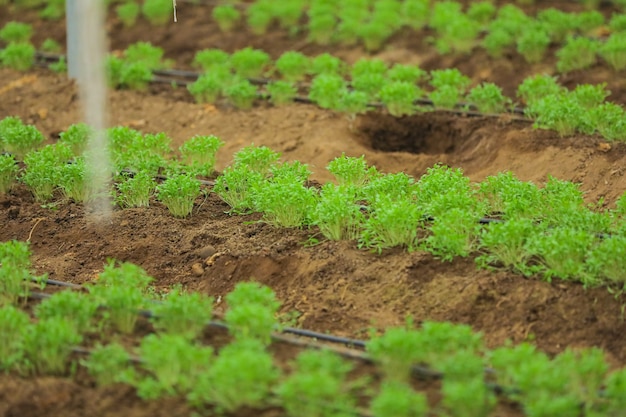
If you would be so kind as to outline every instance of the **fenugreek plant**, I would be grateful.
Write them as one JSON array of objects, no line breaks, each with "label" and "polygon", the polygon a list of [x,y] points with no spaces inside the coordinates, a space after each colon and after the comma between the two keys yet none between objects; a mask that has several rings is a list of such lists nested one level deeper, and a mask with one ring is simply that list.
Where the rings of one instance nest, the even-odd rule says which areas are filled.
[{"label": "fenugreek plant", "polygon": [[179,218],[183,218],[191,214],[195,200],[200,194],[200,182],[196,179],[188,175],[181,174],[172,176],[165,180],[162,184],[158,185],[156,189],[157,199],[165,204],[171,214]]},{"label": "fenugreek plant", "polygon": [[70,163],[59,166],[58,173],[58,185],[66,199],[70,199],[76,202],[81,203],[86,202],[94,198],[97,191],[92,185],[89,179],[86,159],[82,156],[75,159]]},{"label": "fenugreek plant", "polygon": [[255,187],[252,193],[253,204],[256,210],[263,213],[263,221],[278,227],[300,227],[311,222],[311,213],[317,202],[317,193],[315,189],[305,186],[299,178],[279,178],[274,177],[265,182],[262,186]]},{"label": "fenugreek plant", "polygon": [[322,186],[319,198],[312,215],[313,220],[313,224],[319,227],[320,231],[327,239],[334,240],[348,240],[357,239],[361,228],[365,218],[362,208],[357,202],[358,191],[355,186],[345,185],[337,186],[331,183],[327,183]]}]

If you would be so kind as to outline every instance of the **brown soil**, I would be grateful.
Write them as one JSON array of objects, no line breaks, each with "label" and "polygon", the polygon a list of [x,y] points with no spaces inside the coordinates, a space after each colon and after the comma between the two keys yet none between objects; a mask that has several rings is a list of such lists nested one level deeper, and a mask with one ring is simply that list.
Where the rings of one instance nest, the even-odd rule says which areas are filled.
[{"label": "brown soil", "polygon": [[[153,275],[159,289],[178,283],[217,298],[226,294],[238,282],[252,279],[273,287],[283,304],[282,312],[299,312],[298,327],[365,339],[368,329],[399,325],[411,314],[417,323],[428,320],[465,323],[482,332],[489,347],[532,339],[540,349],[555,355],[568,347],[601,346],[613,366],[625,366],[623,297],[615,297],[603,289],[590,289],[568,282],[547,283],[509,273],[478,270],[472,259],[459,259],[445,264],[425,253],[388,250],[379,255],[357,249],[354,242],[322,242],[315,246],[304,245],[317,230],[277,229],[258,221],[259,215],[233,216],[224,213],[228,208],[214,193],[197,200],[193,215],[185,220],[174,219],[158,201],[146,209],[115,210],[109,223],[97,225],[88,221],[83,206],[65,202],[52,209],[39,206],[27,190],[20,186],[0,199],[0,240],[30,240],[36,273],[48,273],[50,278],[82,284],[94,280],[108,257],[136,263]],[[521,179],[542,183],[549,175],[581,183],[588,201],[611,205],[626,190],[626,147],[587,136],[560,138],[554,132],[533,130],[529,123],[505,118],[473,118],[438,112],[397,119],[376,112],[361,117],[352,125],[342,116],[301,103],[275,109],[261,102],[251,111],[194,104],[186,91],[154,86],[147,92],[111,91],[109,124],[130,126],[146,132],[167,132],[176,146],[196,134],[216,134],[227,143],[219,153],[218,171],[228,165],[234,152],[252,143],[280,151],[285,160],[299,160],[309,164],[317,181],[333,180],[324,166],[341,153],[361,156],[384,172],[404,172],[417,177],[438,161],[462,169],[474,182],[509,169]],[[68,379],[0,377],[0,416],[103,416],[116,415],[141,416],[190,415],[182,400],[140,401],[131,389],[120,387],[97,390],[87,378]],[[81,119],[76,89],[70,80],[43,70],[20,73],[0,69],[0,119],[11,114],[37,126],[52,143],[60,132]],[[179,9],[182,24],[154,30],[144,22],[130,30],[122,30],[114,18],[110,23],[113,47],[118,48],[139,40],[150,40],[162,47],[181,64],[188,63],[196,50],[212,46],[233,50],[250,45],[268,50],[275,56],[301,42],[303,51],[312,55],[323,50],[275,31],[266,37],[252,38],[244,30],[228,38],[216,32],[208,18],[184,6]],[[539,69],[524,65],[519,58],[492,63],[482,53],[460,58],[424,57],[421,47],[412,47],[406,34],[377,56],[396,62],[421,62],[427,68],[453,64],[476,79],[490,79],[510,89],[524,76]],[[622,102],[626,101],[626,79],[614,76],[604,67],[567,77],[567,83],[606,80]],[[60,24],[40,23],[37,36],[63,38]],[[352,62],[363,54],[359,48],[331,50]],[[494,416],[517,416],[520,410],[504,406]],[[7,19],[6,8],[0,8],[0,27]],[[32,13],[23,13],[27,20],[37,21]]]}]

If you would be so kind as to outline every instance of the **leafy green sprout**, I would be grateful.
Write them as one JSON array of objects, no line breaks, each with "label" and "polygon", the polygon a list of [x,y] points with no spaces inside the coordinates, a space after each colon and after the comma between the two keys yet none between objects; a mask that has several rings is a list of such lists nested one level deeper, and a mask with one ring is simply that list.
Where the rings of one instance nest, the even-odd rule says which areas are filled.
[{"label": "leafy green sprout", "polygon": [[1,40],[8,44],[14,43],[18,44],[22,43],[28,43],[32,37],[33,31],[32,25],[14,21],[6,23],[4,27],[0,30],[0,40]]},{"label": "leafy green sprout", "polygon": [[187,89],[198,103],[215,103],[219,97],[223,94],[226,86],[230,85],[234,81],[234,77],[230,72],[228,68],[224,66],[217,66],[211,68],[208,72],[200,75],[197,80],[187,86]]},{"label": "leafy green sprout", "polygon": [[38,148],[44,141],[44,135],[33,125],[24,124],[18,117],[8,117],[0,121],[0,137],[4,150],[14,155],[18,160],[22,160],[26,154]]},{"label": "leafy green sprout", "polygon": [[267,30],[273,19],[272,6],[268,3],[260,1],[252,4],[246,9],[246,21],[252,32],[254,34],[258,36],[263,35],[267,32]]},{"label": "leafy green sprout", "polygon": [[82,339],[81,335],[73,324],[64,317],[53,317],[47,319],[41,320],[29,328],[24,337],[24,349],[26,357],[29,362],[29,366],[35,373],[42,374],[64,375],[67,369],[67,362],[71,351],[71,347],[79,343]]},{"label": "leafy green sprout", "polygon": [[433,223],[429,229],[432,234],[425,239],[424,246],[429,252],[445,261],[452,261],[455,256],[466,257],[470,255],[476,248],[477,244],[477,236],[480,232],[480,227],[478,223],[478,216],[474,211],[455,207],[441,213],[434,219]]},{"label": "leafy green sprout", "polygon": [[142,12],[145,17],[154,25],[165,25],[170,18],[171,15],[172,5],[171,1],[167,0],[145,0],[142,7]]},{"label": "leafy green sprout", "polygon": [[377,176],[378,172],[374,166],[368,166],[364,155],[357,157],[346,156],[343,152],[341,157],[337,157],[327,164],[326,169],[335,177],[339,184],[360,186],[364,185]]},{"label": "leafy green sprout", "polygon": [[370,410],[373,415],[377,417],[396,417],[401,415],[408,417],[425,417],[428,412],[428,403],[424,394],[415,392],[409,385],[401,383],[387,382],[383,382],[381,389],[378,393],[371,401],[370,406]]},{"label": "leafy green sprout", "polygon": [[290,228],[297,227],[301,227],[310,222],[310,213],[315,208],[317,201],[317,194],[315,189],[304,186],[300,181],[286,180],[270,180],[261,186],[255,188],[252,196],[255,208],[259,211],[263,213],[263,221],[278,227],[285,227]]},{"label": "leafy green sprout", "polygon": [[361,76],[367,74],[378,74],[383,75],[387,73],[388,69],[387,64],[383,61],[379,59],[360,59],[352,65],[351,72],[351,77],[353,78]]},{"label": "leafy green sprout", "polygon": [[178,335],[190,340],[196,339],[202,332],[207,322],[212,318],[213,304],[213,299],[209,297],[204,296],[199,293],[186,293],[176,288],[167,294],[167,296],[161,302],[154,305],[151,309],[154,315],[151,321],[157,331],[163,334],[169,334]]},{"label": "leafy green sprout", "polygon": [[77,156],[82,154],[87,147],[90,138],[95,132],[91,127],[84,123],[77,123],[72,125],[67,129],[59,134],[59,142],[64,143],[70,146],[74,155]]},{"label": "leafy green sprout", "polygon": [[169,67],[171,62],[163,60],[164,50],[160,47],[155,46],[148,42],[136,42],[136,43],[129,45],[124,52],[125,60],[130,63],[140,63],[144,64],[151,69],[159,69]]},{"label": "leafy green sprout", "polygon": [[414,114],[416,110],[415,101],[420,95],[421,93],[420,89],[414,84],[406,81],[394,81],[384,84],[380,90],[379,95],[382,102],[386,107],[390,114],[396,117],[409,116]]},{"label": "leafy green sprout", "polygon": [[587,119],[585,110],[573,96],[568,94],[559,96],[547,96],[540,100],[528,106],[525,110],[526,113],[535,117],[535,121],[533,127],[537,128],[555,130],[561,137],[570,136],[583,127]]},{"label": "leafy green sprout", "polygon": [[268,147],[264,146],[256,146],[253,144],[243,148],[234,154],[234,166],[245,166],[254,171],[261,173],[262,175],[266,175],[270,173],[270,169],[279,159],[281,155]]},{"label": "leafy green sprout", "polygon": [[141,171],[131,175],[123,172],[120,176],[120,180],[116,185],[117,192],[115,198],[116,203],[122,208],[141,207],[149,207],[150,198],[153,194],[156,188],[156,182],[151,175],[143,171]]},{"label": "leafy green sprout", "polygon": [[137,393],[140,398],[148,400],[170,396],[191,391],[202,373],[207,373],[214,359],[212,348],[195,344],[188,339],[179,335],[169,334],[155,335],[151,334],[141,339],[140,352],[142,360],[141,367],[149,374],[143,377],[137,376],[133,382],[137,389]]},{"label": "leafy green sprout", "polygon": [[317,225],[322,233],[327,239],[334,240],[352,240],[358,238],[365,217],[357,200],[358,191],[356,187],[348,185],[346,186],[337,186],[331,183],[323,184],[320,194],[319,200],[312,214],[313,224]]},{"label": "leafy green sprout", "polygon": [[495,114],[504,112],[509,105],[513,104],[510,98],[504,96],[501,89],[493,83],[482,83],[481,85],[474,88],[470,91],[467,97],[468,101],[476,106],[480,112],[490,114]]},{"label": "leafy green sprout", "polygon": [[91,200],[95,197],[96,191],[93,187],[90,180],[86,159],[80,156],[69,163],[59,166],[58,173],[58,185],[65,197],[78,203],[86,202]]},{"label": "leafy green sprout", "polygon": [[311,66],[311,72],[313,75],[328,74],[333,74],[338,75],[342,73],[345,65],[343,61],[339,58],[334,56],[327,53],[323,53],[313,58]]},{"label": "leafy green sprout", "polygon": [[196,67],[200,68],[205,71],[210,71],[217,67],[220,68],[224,68],[228,70],[230,63],[229,64],[230,55],[226,52],[220,49],[216,49],[205,49],[197,52],[194,57],[193,64]]},{"label": "leafy green sprout", "polygon": [[123,346],[116,342],[105,345],[99,345],[95,347],[87,358],[81,361],[81,364],[86,367],[89,373],[95,380],[99,387],[109,386],[116,383],[130,381],[134,379],[134,369],[131,365],[131,356]]},{"label": "leafy green sprout", "polygon": [[241,13],[237,9],[231,5],[226,4],[224,5],[219,5],[213,8],[212,15],[213,18],[217,23],[221,31],[227,33],[232,31],[236,24],[240,21],[241,17]]},{"label": "leafy green sprout", "polygon": [[216,161],[216,155],[219,149],[224,146],[224,142],[215,135],[195,135],[180,146],[179,149],[182,158],[187,165],[191,167],[192,171],[201,175],[208,176],[213,174]]},{"label": "leafy green sprout", "polygon": [[166,205],[171,214],[179,218],[184,218],[191,214],[195,200],[200,194],[200,182],[196,179],[189,175],[185,175],[181,174],[170,177],[156,187],[156,191],[157,199]]},{"label": "leafy green sprout", "polygon": [[283,106],[292,103],[298,92],[297,87],[290,82],[278,80],[269,83],[266,87],[266,91],[269,96],[270,101],[273,105],[278,106]]},{"label": "leafy green sprout", "polygon": [[536,102],[549,95],[561,95],[565,90],[565,88],[557,82],[557,78],[547,75],[541,75],[541,74],[526,78],[518,87],[517,92],[517,96],[521,98],[529,105]]},{"label": "leafy green sprout", "polygon": [[346,89],[346,82],[340,75],[323,73],[313,78],[309,92],[309,98],[319,106],[325,109],[340,109],[340,99]]},{"label": "leafy green sprout", "polygon": [[241,165],[237,166],[228,166],[215,181],[213,191],[230,206],[230,213],[245,213],[250,211],[253,207],[253,191],[264,183],[265,179],[263,174],[253,170],[246,165]]},{"label": "leafy green sprout", "polygon": [[337,24],[337,20],[335,16],[332,12],[328,13],[312,13],[309,10],[309,18],[307,27],[309,34],[307,39],[311,42],[321,45],[326,45],[330,44],[334,32]]},{"label": "leafy green sprout", "polygon": [[[0,305],[16,305],[21,298],[29,295],[30,291],[30,282],[34,277],[30,272],[30,251],[28,243],[17,241],[7,241],[0,244]],[[39,279],[45,279],[44,275]]]},{"label": "leafy green sprout", "polygon": [[104,322],[112,324],[119,331],[126,334],[133,332],[138,316],[137,311],[146,304],[144,293],[148,285],[153,279],[140,266],[125,262],[118,265],[114,260],[109,260],[104,269],[99,275],[97,284],[89,288],[90,294],[98,303],[108,307],[103,313]]},{"label": "leafy green sprout", "polygon": [[63,50],[61,46],[58,42],[53,39],[49,38],[46,38],[41,45],[41,50],[45,52],[55,53],[59,53]]},{"label": "leafy green sprout", "polygon": [[351,85],[356,92],[360,92],[365,93],[367,98],[372,101],[376,100],[382,87],[385,85],[386,81],[384,75],[377,73],[365,73],[357,76],[353,76],[351,81]]},{"label": "leafy green sprout", "polygon": [[67,290],[55,293],[49,298],[44,300],[35,307],[35,315],[38,319],[43,320],[55,318],[61,318],[66,320],[73,325],[78,333],[82,334],[90,331],[94,329],[93,322],[99,305],[91,298],[81,293],[73,291]]},{"label": "leafy green sprout", "polygon": [[431,77],[430,84],[435,90],[430,93],[429,97],[433,102],[435,107],[444,108],[453,108],[462,99],[470,85],[471,81],[468,77],[462,74],[458,69],[454,68],[455,69],[434,70],[430,72]]},{"label": "leafy green sprout", "polygon": [[291,82],[295,82],[302,81],[310,67],[311,63],[311,59],[299,52],[295,51],[286,51],[275,61],[274,66],[280,73],[285,80]]},{"label": "leafy green sprout", "polygon": [[22,370],[24,363],[24,338],[31,325],[29,317],[25,312],[10,305],[0,306],[0,371],[8,372],[14,370]]},{"label": "leafy green sprout", "polygon": [[606,139],[610,141],[626,141],[626,113],[623,107],[615,103],[607,102],[593,108],[589,111],[588,115],[589,119],[597,131]]},{"label": "leafy green sprout", "polygon": [[402,82],[415,83],[420,81],[426,77],[427,72],[423,70],[417,66],[413,65],[398,64],[394,64],[386,73],[387,77],[390,81],[398,81]]},{"label": "leafy green sprout", "polygon": [[235,107],[244,110],[248,110],[252,108],[255,100],[259,96],[256,86],[249,81],[244,79],[235,81],[224,89],[224,94]]},{"label": "leafy green sprout", "polygon": [[61,168],[71,160],[73,156],[71,149],[66,145],[58,143],[54,145],[48,145],[40,150],[30,152],[23,158],[26,165],[26,170],[21,177],[21,181],[29,187],[37,202],[45,202],[52,199],[55,190],[60,182],[60,174]]},{"label": "leafy green sprout", "polygon": [[541,25],[537,24],[527,28],[517,40],[517,50],[524,58],[529,63],[534,64],[540,62],[544,57],[550,42],[550,37]]},{"label": "leafy green sprout", "polygon": [[569,37],[564,47],[556,52],[557,59],[557,70],[562,73],[566,73],[577,70],[588,69],[596,63],[597,59],[597,55],[600,45],[598,41],[584,37]]},{"label": "leafy green sprout", "polygon": [[0,154],[0,195],[8,193],[12,188],[16,181],[19,170],[16,159],[13,155],[7,154]]},{"label": "leafy green sprout", "polygon": [[351,365],[334,353],[325,350],[301,352],[293,363],[294,372],[285,379],[276,389],[277,396],[289,415],[297,416],[318,417],[329,415],[356,415],[356,404],[355,397],[350,393],[351,385],[347,380],[347,375],[351,369]]},{"label": "leafy green sprout", "polygon": [[230,63],[238,76],[246,78],[258,77],[262,75],[266,67],[270,62],[270,58],[268,54],[261,50],[250,48],[252,47],[248,47],[234,52],[230,58]]},{"label": "leafy green sprout", "polygon": [[344,90],[344,91],[339,100],[338,106],[338,110],[346,114],[348,119],[351,123],[355,120],[357,115],[366,113],[368,111],[369,103],[369,96],[364,92],[351,90],[353,91]]},{"label": "leafy green sprout", "polygon": [[126,1],[121,4],[116,6],[115,10],[118,17],[123,24],[127,28],[132,27],[136,22],[141,12],[141,7],[138,2],[132,1]]}]

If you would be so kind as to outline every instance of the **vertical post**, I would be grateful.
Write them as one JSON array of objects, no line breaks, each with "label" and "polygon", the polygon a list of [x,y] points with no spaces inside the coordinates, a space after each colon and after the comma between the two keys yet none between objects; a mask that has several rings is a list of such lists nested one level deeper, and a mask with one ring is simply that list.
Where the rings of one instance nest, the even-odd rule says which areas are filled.
[{"label": "vertical post", "polygon": [[83,0],[66,0],[66,40],[67,60],[68,76],[73,79],[77,79],[79,74],[79,39],[80,35],[79,30],[79,23],[78,2]]}]

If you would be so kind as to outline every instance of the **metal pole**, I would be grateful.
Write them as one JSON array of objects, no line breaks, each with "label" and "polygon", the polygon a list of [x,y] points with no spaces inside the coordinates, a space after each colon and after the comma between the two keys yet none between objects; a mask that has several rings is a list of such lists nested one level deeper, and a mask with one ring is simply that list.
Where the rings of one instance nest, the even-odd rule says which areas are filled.
[{"label": "metal pole", "polygon": [[78,77],[80,64],[79,55],[79,39],[80,35],[79,30],[79,23],[78,2],[83,0],[66,0],[66,39],[67,59],[68,77],[75,79]]}]

